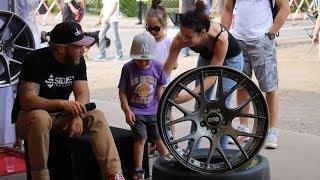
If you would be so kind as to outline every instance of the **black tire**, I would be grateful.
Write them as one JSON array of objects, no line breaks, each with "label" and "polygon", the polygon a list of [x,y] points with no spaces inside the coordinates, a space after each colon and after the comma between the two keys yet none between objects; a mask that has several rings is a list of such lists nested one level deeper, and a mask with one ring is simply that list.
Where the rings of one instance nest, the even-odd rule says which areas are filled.
[{"label": "black tire", "polygon": [[[247,164],[243,167],[237,170],[224,173],[214,173],[208,174],[196,172],[189,169],[185,167],[172,156],[170,155],[161,157],[156,160],[153,165],[152,174],[152,179],[155,180],[194,180],[226,180],[270,180],[270,169],[268,160],[263,156],[258,154]],[[232,155],[238,152],[238,150],[227,150],[227,157]]]}]

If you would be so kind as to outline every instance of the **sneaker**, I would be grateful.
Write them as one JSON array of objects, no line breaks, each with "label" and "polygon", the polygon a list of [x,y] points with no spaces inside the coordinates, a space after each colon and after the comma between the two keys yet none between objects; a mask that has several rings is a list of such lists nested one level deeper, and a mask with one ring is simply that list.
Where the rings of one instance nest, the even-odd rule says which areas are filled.
[{"label": "sneaker", "polygon": [[112,60],[115,61],[122,61],[123,60],[123,56],[117,56]]},{"label": "sneaker", "polygon": [[235,144],[234,140],[230,137],[228,137],[228,144]]},{"label": "sneaker", "polygon": [[96,61],[105,61],[106,60],[106,56],[104,55],[97,55],[99,56],[94,59]]},{"label": "sneaker", "polygon": [[135,23],[135,25],[141,25],[142,23],[143,22],[139,22]]},{"label": "sneaker", "polygon": [[269,131],[268,136],[267,134],[266,146],[265,144],[266,149],[277,149],[278,145],[279,137],[278,130],[275,128],[271,128]]},{"label": "sneaker", "polygon": [[137,168],[134,172],[134,174],[132,178],[134,180],[144,180],[144,177],[145,173],[143,169],[139,169],[138,171]]},{"label": "sneaker", "polygon": [[[245,143],[250,139],[250,137],[244,136],[238,136],[237,139],[240,144]],[[244,126],[246,125],[240,124],[237,129],[239,131],[249,133],[249,131],[248,127]]]},{"label": "sneaker", "polygon": [[123,173],[118,172],[120,173],[116,173],[114,174],[109,176],[108,179],[109,180],[125,180],[125,179],[122,174]]}]

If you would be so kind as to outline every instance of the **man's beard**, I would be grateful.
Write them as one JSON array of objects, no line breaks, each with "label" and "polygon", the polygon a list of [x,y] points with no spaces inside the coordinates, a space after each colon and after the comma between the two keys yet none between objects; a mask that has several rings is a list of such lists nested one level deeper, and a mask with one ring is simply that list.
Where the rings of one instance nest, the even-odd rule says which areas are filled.
[{"label": "man's beard", "polygon": [[66,53],[64,57],[64,62],[69,65],[77,65],[79,62],[79,58],[78,60],[74,60],[72,56],[68,53]]}]

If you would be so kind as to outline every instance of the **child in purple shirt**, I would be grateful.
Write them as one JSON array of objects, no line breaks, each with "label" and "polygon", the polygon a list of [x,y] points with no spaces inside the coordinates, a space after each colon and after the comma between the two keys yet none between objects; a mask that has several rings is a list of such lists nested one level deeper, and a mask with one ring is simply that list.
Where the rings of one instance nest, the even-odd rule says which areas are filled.
[{"label": "child in purple shirt", "polygon": [[153,36],[146,32],[135,36],[133,40],[130,53],[130,57],[133,59],[124,65],[122,69],[120,81],[118,86],[119,90],[119,96],[121,103],[121,107],[125,114],[126,121],[130,126],[132,130],[134,138],[134,163],[135,171],[133,179],[144,179],[144,171],[142,168],[142,164],[144,145],[147,139],[151,139],[155,144],[160,155],[166,155],[168,152],[159,135],[157,124],[157,111],[159,100],[163,91],[163,87],[166,83],[166,79],[161,63],[151,59],[154,59],[156,42]]}]

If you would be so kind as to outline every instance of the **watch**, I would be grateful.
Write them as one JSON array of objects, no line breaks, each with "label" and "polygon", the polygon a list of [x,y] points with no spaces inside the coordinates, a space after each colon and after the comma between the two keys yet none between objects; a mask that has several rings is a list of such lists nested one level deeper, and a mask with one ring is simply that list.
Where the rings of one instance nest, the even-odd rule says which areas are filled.
[{"label": "watch", "polygon": [[270,41],[271,40],[275,39],[275,34],[273,34],[269,32],[265,34],[269,37]]}]

